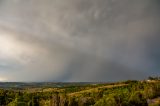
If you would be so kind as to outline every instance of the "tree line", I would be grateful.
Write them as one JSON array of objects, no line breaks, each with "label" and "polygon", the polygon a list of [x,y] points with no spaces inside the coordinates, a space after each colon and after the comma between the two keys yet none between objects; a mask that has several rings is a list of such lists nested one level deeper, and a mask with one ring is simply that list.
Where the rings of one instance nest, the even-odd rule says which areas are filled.
[{"label": "tree line", "polygon": [[[89,88],[86,92],[81,92],[79,91],[83,91],[82,87],[73,87],[65,89],[63,92],[54,91],[50,91],[44,92],[43,91],[39,92],[28,92],[22,91],[24,92],[11,90],[0,89],[0,106],[148,106],[148,99],[152,99],[160,96],[160,82],[155,82],[153,83],[145,81],[133,81],[132,80],[128,81],[122,82],[127,85],[123,86],[120,86],[107,88],[105,87],[100,87],[94,91],[94,89],[93,90],[92,92],[88,92]],[[80,93],[75,93],[75,95],[71,95],[69,94],[74,92],[78,92]],[[90,89],[94,88],[97,88],[92,86],[93,87],[89,87]]]}]

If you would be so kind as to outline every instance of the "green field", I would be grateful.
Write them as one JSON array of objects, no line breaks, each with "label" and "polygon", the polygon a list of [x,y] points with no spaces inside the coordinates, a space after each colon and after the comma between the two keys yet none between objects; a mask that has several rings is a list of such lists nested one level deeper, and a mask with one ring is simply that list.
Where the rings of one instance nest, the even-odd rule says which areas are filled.
[{"label": "green field", "polygon": [[149,106],[159,106],[160,104],[160,81],[158,80],[153,79],[151,80],[138,81],[132,80],[127,81],[112,83],[73,83],[20,83],[16,82],[8,83],[0,83],[1,87],[0,92],[0,106]]}]

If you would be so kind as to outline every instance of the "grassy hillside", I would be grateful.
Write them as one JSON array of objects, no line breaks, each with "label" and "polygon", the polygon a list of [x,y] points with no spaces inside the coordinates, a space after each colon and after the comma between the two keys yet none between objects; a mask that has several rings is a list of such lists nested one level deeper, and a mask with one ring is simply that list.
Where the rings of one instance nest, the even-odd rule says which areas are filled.
[{"label": "grassy hillside", "polygon": [[69,85],[65,86],[62,85],[61,87],[46,86],[30,87],[25,87],[22,89],[8,88],[4,88],[0,90],[0,106],[149,106],[159,106],[160,104],[160,81],[156,79],[157,80],[153,79],[152,80],[142,81],[129,81],[114,83],[106,83],[97,84],[99,83],[93,84],[94,83],[80,84],[72,84],[70,83]]}]

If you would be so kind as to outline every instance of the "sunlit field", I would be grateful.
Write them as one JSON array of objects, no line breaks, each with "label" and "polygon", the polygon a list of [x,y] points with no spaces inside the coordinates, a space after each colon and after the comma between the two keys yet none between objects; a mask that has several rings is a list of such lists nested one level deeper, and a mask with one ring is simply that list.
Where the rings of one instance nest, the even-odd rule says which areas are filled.
[{"label": "sunlit field", "polygon": [[0,91],[0,105],[3,106],[156,106],[160,105],[160,82],[159,78],[154,78],[150,77],[150,79],[141,81],[131,80],[121,82],[109,83],[94,83],[89,82],[83,83],[78,82],[66,83],[59,83],[45,82],[39,83],[30,83],[10,82],[6,82],[0,83],[1,90]]}]

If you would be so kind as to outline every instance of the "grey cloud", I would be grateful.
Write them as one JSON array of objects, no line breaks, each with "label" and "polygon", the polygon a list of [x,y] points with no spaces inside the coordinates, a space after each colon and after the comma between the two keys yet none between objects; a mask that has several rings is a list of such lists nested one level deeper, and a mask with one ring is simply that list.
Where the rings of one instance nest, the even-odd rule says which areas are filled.
[{"label": "grey cloud", "polygon": [[[10,68],[11,71],[2,73],[3,76],[13,81],[110,81],[130,79],[142,79],[153,74],[159,74],[158,70],[159,68],[159,43],[158,41],[160,32],[159,31],[159,17],[160,19],[159,10],[159,1],[141,0],[142,1],[136,0],[132,1],[126,0],[73,0],[65,0],[61,1],[57,0],[38,0],[33,1],[31,0],[25,1],[19,0],[7,1],[1,0],[0,9],[0,18],[1,36],[6,33],[6,36],[14,38],[13,42],[15,47],[19,49],[19,52],[13,53],[7,55],[10,60],[14,60],[18,71],[14,72],[14,68]],[[4,48],[0,48],[0,52],[5,51]]]}]

